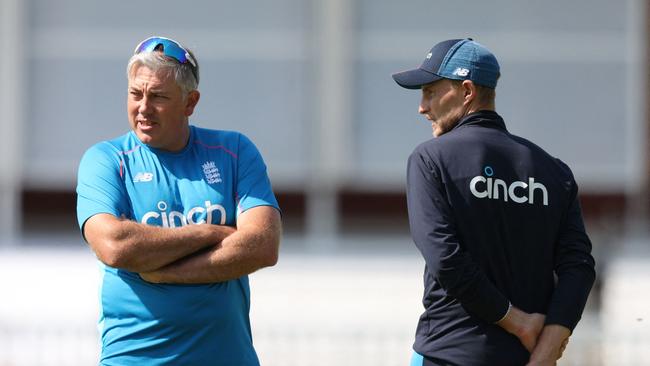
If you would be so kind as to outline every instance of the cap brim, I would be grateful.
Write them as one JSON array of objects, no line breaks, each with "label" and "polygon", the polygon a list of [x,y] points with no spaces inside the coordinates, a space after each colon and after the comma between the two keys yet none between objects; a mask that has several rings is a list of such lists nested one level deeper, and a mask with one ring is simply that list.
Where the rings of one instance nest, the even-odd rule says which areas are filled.
[{"label": "cap brim", "polygon": [[425,85],[441,79],[442,77],[428,71],[419,68],[396,73],[392,75],[392,76],[396,83],[402,87],[409,89],[420,89],[422,85]]}]

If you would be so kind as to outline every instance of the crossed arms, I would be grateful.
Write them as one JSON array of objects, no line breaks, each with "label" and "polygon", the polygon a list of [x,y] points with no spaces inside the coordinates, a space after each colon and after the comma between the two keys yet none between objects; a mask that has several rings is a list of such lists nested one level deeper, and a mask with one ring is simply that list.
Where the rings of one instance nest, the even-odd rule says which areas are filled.
[{"label": "crossed arms", "polygon": [[247,210],[239,215],[236,228],[209,224],[191,225],[175,228],[155,227],[116,217],[109,214],[97,214],[88,219],[83,228],[84,236],[100,261],[109,266],[139,273],[144,280],[156,283],[179,283],[192,284],[221,282],[237,278],[268,266],[273,266],[277,262],[281,232],[281,221],[279,212],[271,206],[258,206]]}]

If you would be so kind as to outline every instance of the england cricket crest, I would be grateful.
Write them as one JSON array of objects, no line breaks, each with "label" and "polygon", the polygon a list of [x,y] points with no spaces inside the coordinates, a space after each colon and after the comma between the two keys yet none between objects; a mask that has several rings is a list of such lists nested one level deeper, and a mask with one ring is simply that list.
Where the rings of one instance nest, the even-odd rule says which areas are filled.
[{"label": "england cricket crest", "polygon": [[208,161],[202,165],[203,170],[207,183],[210,184],[221,183],[222,181],[219,170],[214,162],[215,161]]}]

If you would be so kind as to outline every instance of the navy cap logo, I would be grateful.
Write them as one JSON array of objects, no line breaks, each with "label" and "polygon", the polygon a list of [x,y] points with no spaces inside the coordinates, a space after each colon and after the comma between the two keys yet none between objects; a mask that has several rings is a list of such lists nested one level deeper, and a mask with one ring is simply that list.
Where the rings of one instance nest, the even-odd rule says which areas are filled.
[{"label": "navy cap logo", "polygon": [[459,67],[454,70],[453,75],[459,76],[461,77],[465,77],[469,75],[470,70],[466,68],[461,68]]},{"label": "navy cap logo", "polygon": [[432,56],[432,52],[430,52],[426,55],[426,59],[430,59]]}]

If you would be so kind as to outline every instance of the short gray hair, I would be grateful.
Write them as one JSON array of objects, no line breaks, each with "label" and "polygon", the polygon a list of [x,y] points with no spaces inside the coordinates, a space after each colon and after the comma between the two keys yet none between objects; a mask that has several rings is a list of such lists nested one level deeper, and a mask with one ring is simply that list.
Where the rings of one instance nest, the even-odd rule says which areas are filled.
[{"label": "short gray hair", "polygon": [[[198,88],[199,69],[198,65],[198,61],[195,69],[196,73],[196,78],[192,70],[192,66],[188,63],[182,64],[170,57],[166,56],[161,52],[153,51],[155,52],[143,52],[133,55],[130,59],[127,65],[127,77],[129,80],[135,66],[146,66],[154,72],[161,70],[167,70],[173,75],[176,82],[183,92],[183,96],[187,96],[188,93]],[[196,60],[192,52],[188,50],[188,53]]]}]

